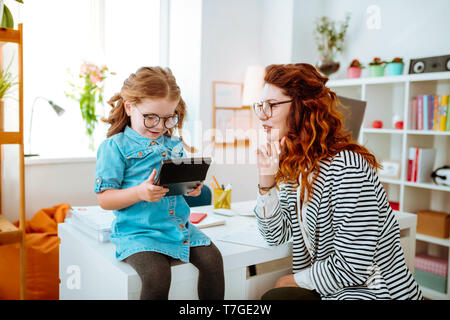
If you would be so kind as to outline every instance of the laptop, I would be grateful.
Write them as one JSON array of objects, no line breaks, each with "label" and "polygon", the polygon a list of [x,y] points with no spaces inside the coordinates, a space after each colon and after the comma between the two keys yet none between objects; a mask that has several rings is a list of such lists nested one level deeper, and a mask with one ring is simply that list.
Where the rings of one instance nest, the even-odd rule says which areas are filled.
[{"label": "laptop", "polygon": [[342,105],[346,107],[346,109],[344,109],[337,104],[337,108],[343,113],[344,117],[344,128],[348,130],[352,133],[352,138],[357,141],[358,139],[363,120],[367,102],[365,101],[355,99],[341,96],[338,95],[337,97]]}]

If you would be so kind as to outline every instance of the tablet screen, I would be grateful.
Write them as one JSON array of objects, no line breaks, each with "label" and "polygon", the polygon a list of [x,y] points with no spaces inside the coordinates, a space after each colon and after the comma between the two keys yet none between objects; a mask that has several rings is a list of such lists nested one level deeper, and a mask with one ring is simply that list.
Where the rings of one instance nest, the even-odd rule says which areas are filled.
[{"label": "tablet screen", "polygon": [[205,180],[207,172],[209,168],[211,162],[211,158],[181,158],[183,159],[169,160],[163,160],[159,172],[157,180],[160,185],[175,183],[195,181],[201,181]]}]

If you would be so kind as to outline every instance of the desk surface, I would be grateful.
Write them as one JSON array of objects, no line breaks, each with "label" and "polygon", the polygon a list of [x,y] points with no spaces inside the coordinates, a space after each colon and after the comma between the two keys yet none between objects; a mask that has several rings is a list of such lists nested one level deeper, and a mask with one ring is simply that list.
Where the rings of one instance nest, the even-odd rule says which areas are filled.
[{"label": "desk surface", "polygon": [[[268,248],[257,247],[221,241],[217,239],[236,229],[249,224],[250,223],[254,224],[257,219],[253,216],[246,216],[236,215],[231,217],[219,216],[225,220],[225,225],[210,227],[201,230],[212,239],[220,251],[223,257],[225,271],[279,259],[287,257],[292,255],[292,242]],[[130,276],[137,275],[132,267],[125,263],[116,260],[115,255],[115,249],[113,243],[102,243],[97,241],[86,235],[67,223],[58,224],[61,241],[64,241],[65,233],[68,232],[79,241],[88,246],[104,258],[122,271]],[[396,216],[399,222],[400,229],[411,228],[415,228],[416,222],[416,215],[408,213],[396,212]],[[192,212],[205,212],[214,216],[212,205],[192,208]],[[236,203],[241,209],[247,207],[251,210],[255,205],[255,200]],[[173,267],[174,271],[192,268],[189,264],[181,264]],[[177,272],[179,275],[185,272]]]}]

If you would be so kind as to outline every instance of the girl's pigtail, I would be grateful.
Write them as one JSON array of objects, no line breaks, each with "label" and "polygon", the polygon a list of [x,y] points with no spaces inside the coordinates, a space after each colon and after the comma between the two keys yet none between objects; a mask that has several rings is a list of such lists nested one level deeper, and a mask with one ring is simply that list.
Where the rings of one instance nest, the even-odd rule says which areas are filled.
[{"label": "girl's pigtail", "polygon": [[[196,148],[192,146],[189,146],[184,140],[182,136],[182,130],[186,113],[186,105],[181,96],[180,100],[176,109],[176,111],[179,117],[179,121],[177,125],[178,132],[179,136],[184,148],[190,152],[191,154],[197,152]],[[177,86],[178,90],[180,89]]]},{"label": "girl's pigtail", "polygon": [[190,152],[188,153],[191,153],[192,154],[197,152],[197,149],[195,147],[191,146],[188,145],[184,140],[182,136],[181,129],[177,130],[179,131],[179,136],[184,148]]},{"label": "girl's pigtail", "polygon": [[107,102],[112,108],[107,119],[103,117],[101,120],[106,123],[110,124],[107,134],[108,138],[118,133],[123,132],[126,126],[130,124],[130,119],[126,112],[123,99],[120,93],[117,93]]}]

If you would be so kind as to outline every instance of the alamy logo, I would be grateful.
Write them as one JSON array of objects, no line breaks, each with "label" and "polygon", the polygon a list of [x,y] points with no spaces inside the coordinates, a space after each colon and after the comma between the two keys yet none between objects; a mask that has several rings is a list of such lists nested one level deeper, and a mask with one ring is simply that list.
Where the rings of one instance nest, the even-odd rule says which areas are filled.
[{"label": "alamy logo", "polygon": [[66,284],[67,288],[71,290],[80,290],[81,288],[81,271],[79,266],[77,265],[71,265],[67,267],[66,272],[69,275],[67,279]]}]

